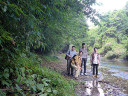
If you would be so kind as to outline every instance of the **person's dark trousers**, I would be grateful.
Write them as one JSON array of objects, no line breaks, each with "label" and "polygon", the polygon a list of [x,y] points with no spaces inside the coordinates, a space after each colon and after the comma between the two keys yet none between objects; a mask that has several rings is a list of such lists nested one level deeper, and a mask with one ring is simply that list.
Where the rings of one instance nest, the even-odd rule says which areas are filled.
[{"label": "person's dark trousers", "polygon": [[95,71],[96,71],[96,75],[98,75],[98,64],[92,64],[93,68],[93,75],[95,75]]},{"label": "person's dark trousers", "polygon": [[[82,58],[81,68],[82,68],[82,67],[84,63],[84,73],[86,73],[86,66],[87,58]],[[82,69],[81,69],[81,73],[82,73]]]},{"label": "person's dark trousers", "polygon": [[71,59],[70,59],[68,60],[67,61],[67,74],[70,75],[70,73],[73,77],[73,68],[71,66]]}]

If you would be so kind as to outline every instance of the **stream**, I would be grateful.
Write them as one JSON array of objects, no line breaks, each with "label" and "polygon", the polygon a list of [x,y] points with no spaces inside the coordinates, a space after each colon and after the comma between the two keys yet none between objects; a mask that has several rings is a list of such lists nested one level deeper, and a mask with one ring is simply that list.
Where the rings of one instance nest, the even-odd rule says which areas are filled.
[{"label": "stream", "polygon": [[[92,78],[92,71],[90,65],[90,60],[88,59],[90,59],[88,56],[87,69],[87,76],[80,76],[79,79],[80,77],[79,81],[81,82],[85,82],[82,86],[82,84],[78,86],[79,90],[77,93],[77,96],[128,96],[128,89],[124,87],[127,87],[128,81],[128,62],[126,61],[121,60],[123,61],[121,61],[109,60],[102,57],[101,58],[101,63],[99,67],[99,77],[97,78]],[[101,69],[103,70],[100,70]]]},{"label": "stream", "polygon": [[118,61],[105,59],[106,58],[101,58],[101,67],[106,68],[110,69],[108,70],[114,73],[113,74],[113,75],[119,77],[123,78],[124,79],[128,79],[128,61],[124,61],[122,60]]}]

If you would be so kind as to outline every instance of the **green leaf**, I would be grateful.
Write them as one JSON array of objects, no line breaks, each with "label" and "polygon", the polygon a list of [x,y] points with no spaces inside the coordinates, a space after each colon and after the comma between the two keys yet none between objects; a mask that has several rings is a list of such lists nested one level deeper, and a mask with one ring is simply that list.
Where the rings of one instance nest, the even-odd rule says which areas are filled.
[{"label": "green leaf", "polygon": [[44,86],[43,84],[37,84],[37,88],[40,90],[42,90]]},{"label": "green leaf", "polygon": [[7,10],[7,6],[4,6],[3,11],[6,12]]},{"label": "green leaf", "polygon": [[43,93],[45,94],[38,95],[41,96],[47,96],[47,93]]},{"label": "green leaf", "polygon": [[17,79],[14,80],[18,83],[20,83],[22,76],[20,75],[19,74]]},{"label": "green leaf", "polygon": [[1,89],[0,91],[0,96],[6,96],[6,92],[3,92]]},{"label": "green leaf", "polygon": [[46,79],[48,78],[43,78],[42,81],[50,82],[52,80]]},{"label": "green leaf", "polygon": [[2,80],[2,85],[5,85],[9,87],[10,84],[6,81],[4,80]]},{"label": "green leaf", "polygon": [[31,87],[35,92],[36,90],[36,85],[34,85],[32,86]]},{"label": "green leaf", "polygon": [[31,76],[32,78],[36,78],[37,76],[37,74],[32,74]]},{"label": "green leaf", "polygon": [[[27,95],[23,92],[19,92],[23,95],[21,96],[25,96]],[[32,95],[31,94],[31,96],[32,96]]]},{"label": "green leaf", "polygon": [[43,87],[41,90],[41,92],[44,92],[45,91]]},{"label": "green leaf", "polygon": [[4,73],[9,73],[9,69],[5,68],[7,69],[4,69]]},{"label": "green leaf", "polygon": [[49,84],[45,82],[44,81],[44,86],[48,86]]},{"label": "green leaf", "polygon": [[46,91],[50,93],[51,92],[52,92],[51,88],[48,88]]},{"label": "green leaf", "polygon": [[23,67],[21,68],[20,69],[23,77],[25,77],[25,68]]},{"label": "green leaf", "polygon": [[9,77],[9,73],[4,73],[3,75],[7,80]]},{"label": "green leaf", "polygon": [[10,68],[10,72],[13,72],[13,70],[14,69]]},{"label": "green leaf", "polygon": [[16,88],[19,93],[21,90],[22,90],[16,83]]},{"label": "green leaf", "polygon": [[53,90],[53,92],[55,95],[59,92],[57,90]]},{"label": "green leaf", "polygon": [[[2,40],[0,40],[0,46],[2,42]],[[0,38],[1,39],[1,38]]]}]

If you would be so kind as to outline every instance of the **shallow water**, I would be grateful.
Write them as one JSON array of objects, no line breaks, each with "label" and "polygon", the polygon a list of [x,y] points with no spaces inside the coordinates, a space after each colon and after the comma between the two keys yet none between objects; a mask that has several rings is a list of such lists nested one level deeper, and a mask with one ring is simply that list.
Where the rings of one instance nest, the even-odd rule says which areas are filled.
[{"label": "shallow water", "polygon": [[[113,83],[113,81],[110,82],[109,80],[115,76],[116,76],[117,77],[122,77],[119,79],[120,81],[119,83],[125,84],[123,81],[125,78],[125,81],[128,80],[128,62],[124,61],[119,61],[109,60],[101,57],[101,63],[99,67],[99,69],[102,68],[100,69],[105,70],[109,72],[102,71],[104,72],[100,71],[99,72],[99,77],[97,78],[92,78],[92,66],[91,68],[90,64],[89,60],[90,62],[89,58],[90,59],[88,56],[87,69],[87,76],[80,76],[80,78],[79,78],[81,82],[86,81],[84,85],[83,86],[85,87],[80,87],[79,92],[78,90],[77,96],[128,96],[127,91],[127,90],[124,85],[120,85],[120,84],[118,86],[116,85],[118,82],[117,83]],[[118,79],[113,79],[113,80],[117,80]],[[110,74],[110,76],[109,78],[109,73]],[[111,75],[114,75],[114,76],[112,76]],[[105,81],[104,79],[105,77]],[[109,70],[106,70],[107,69]],[[127,85],[127,82],[126,84]],[[124,88],[126,89],[123,89]]]},{"label": "shallow water", "polygon": [[114,60],[110,60],[103,58],[101,58],[101,65],[111,68],[112,68],[125,71],[128,72],[128,61],[124,61],[122,60],[118,61]]},{"label": "shallow water", "polygon": [[[104,92],[102,88],[101,87],[101,86],[96,79],[91,80],[93,81],[86,81],[85,85],[87,86],[85,93],[86,91],[86,95],[91,96],[104,96]],[[85,95],[84,94],[84,96],[85,96]]]},{"label": "shallow water", "polygon": [[119,77],[126,79],[128,79],[128,61],[124,61],[122,60],[118,61],[105,59],[106,58],[101,58],[101,67],[104,67],[109,69],[109,71],[113,72],[113,75]]}]

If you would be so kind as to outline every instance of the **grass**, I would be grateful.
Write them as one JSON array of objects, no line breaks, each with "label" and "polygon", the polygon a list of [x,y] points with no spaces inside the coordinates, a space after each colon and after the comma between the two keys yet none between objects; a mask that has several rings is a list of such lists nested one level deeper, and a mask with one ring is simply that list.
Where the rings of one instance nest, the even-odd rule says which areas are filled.
[{"label": "grass", "polygon": [[53,88],[55,88],[58,92],[58,96],[75,96],[75,94],[73,90],[74,90],[74,87],[77,83],[75,81],[68,79],[65,78],[58,73],[50,69],[44,68],[43,70],[43,74],[42,72],[43,76],[44,76],[51,80],[51,84]]}]

